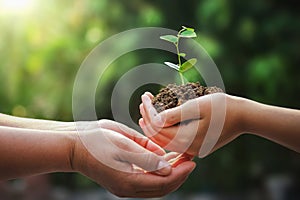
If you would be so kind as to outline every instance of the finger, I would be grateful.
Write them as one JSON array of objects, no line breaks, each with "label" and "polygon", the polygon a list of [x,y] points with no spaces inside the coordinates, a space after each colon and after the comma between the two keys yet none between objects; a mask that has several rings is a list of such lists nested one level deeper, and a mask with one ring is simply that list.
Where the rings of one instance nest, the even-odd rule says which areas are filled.
[{"label": "finger", "polygon": [[164,157],[169,163],[170,161],[171,160],[175,158],[180,155],[180,153],[174,152],[170,152],[166,154],[165,153]]},{"label": "finger", "polygon": [[[158,133],[152,129],[151,125],[146,125],[145,126],[143,118],[142,120],[141,118],[139,122],[142,129],[146,136],[155,143],[166,149],[171,151],[182,152],[180,145],[173,145],[176,144],[176,141],[174,141],[173,140],[174,136],[176,135],[177,131],[176,129],[172,127],[164,128]],[[166,135],[171,135],[167,137],[166,136]],[[168,130],[165,130],[166,129]],[[172,142],[173,141],[173,144]]]},{"label": "finger", "polygon": [[182,156],[185,157],[190,158],[188,159],[193,160],[194,156],[186,153],[183,153]]},{"label": "finger", "polygon": [[[140,108],[143,118],[143,119],[139,121],[143,124],[140,125],[146,136],[159,145],[164,148],[165,148],[168,143],[173,140],[173,139],[176,135],[178,131],[178,127],[173,128],[175,127],[174,126],[165,128],[157,127],[155,125],[151,124],[149,117],[145,114],[146,112],[142,104]],[[168,149],[168,150],[177,151],[173,148],[170,148],[172,149]]]},{"label": "finger", "polygon": [[165,195],[175,190],[179,187],[181,186],[188,176],[193,170],[195,167],[195,163],[191,161],[187,161],[187,162],[182,163],[173,169],[171,174],[168,176],[164,177],[158,176],[151,174],[136,174],[136,180],[134,184],[133,185],[134,188],[137,188],[136,194],[138,194],[138,197],[157,197]]},{"label": "finger", "polygon": [[142,102],[139,107],[141,116],[142,116],[142,118],[149,121],[148,115],[147,114],[144,108],[144,104]]},{"label": "finger", "polygon": [[145,92],[144,94],[147,95],[151,100],[155,97],[149,92]]},{"label": "finger", "polygon": [[191,161],[193,158],[194,157],[190,155],[185,153],[181,154],[176,152],[169,152],[171,153],[167,153],[164,157],[171,165],[172,167],[176,167],[182,163],[187,161]]},{"label": "finger", "polygon": [[[164,156],[159,156],[138,145],[134,143],[127,143],[125,144],[119,144],[126,146],[126,151],[122,151],[118,154],[119,160],[125,162],[129,163],[134,164],[143,169],[150,172],[154,172],[160,175],[161,175],[165,176],[170,174],[171,172],[171,167],[169,163],[162,157]],[[123,142],[129,142],[124,140],[123,140]]]},{"label": "finger", "polygon": [[163,127],[163,122],[159,115],[158,114],[156,110],[152,104],[151,100],[149,96],[144,94],[143,96],[142,94],[142,99],[145,116],[149,119],[149,122],[158,127]]},{"label": "finger", "polygon": [[144,137],[144,136],[135,130],[121,123],[116,122],[111,120],[100,120],[99,123],[100,123],[100,127],[103,128],[107,129],[120,133],[125,136],[131,139],[134,137],[138,138],[139,137]]},{"label": "finger", "polygon": [[[148,191],[163,190],[168,188],[173,185],[174,186],[178,185],[181,182],[190,174],[195,167],[195,163],[191,161],[187,161],[187,162],[181,164],[174,168],[173,169],[172,173],[168,176],[158,176],[154,174],[145,173],[143,174],[135,174],[137,180],[134,186],[135,186],[142,189],[138,189],[137,192]],[[147,177],[146,179],[143,177]]]},{"label": "finger", "polygon": [[140,112],[142,116],[144,124],[147,126],[151,127],[151,131],[152,129],[151,133],[153,133],[153,135],[158,133],[161,128],[156,127],[151,125],[151,122],[148,116],[148,114],[146,114],[146,112],[144,108],[143,103],[140,105]]},{"label": "finger", "polygon": [[[147,130],[145,127],[144,130],[143,130],[148,137],[153,141],[165,149],[171,151],[179,152],[183,153],[186,152],[192,155],[196,155],[200,148],[204,137],[206,133],[207,125],[206,123],[201,123],[200,120],[193,120],[188,123],[164,128],[161,129],[158,134],[151,136],[152,135],[147,135]],[[146,127],[148,127],[147,124]]]},{"label": "finger", "polygon": [[[199,125],[199,120],[194,120],[188,123],[183,124],[179,126],[179,125],[169,127],[161,128],[159,131],[154,128],[149,122],[147,123],[146,117],[144,121],[144,119],[140,120],[140,125],[146,136],[159,145],[164,148],[171,151],[182,152],[188,151],[191,149],[189,149],[195,138],[197,134]],[[195,149],[193,147],[193,155],[194,153]]]},{"label": "finger", "polygon": [[125,125],[114,121],[106,120],[101,120],[101,127],[107,129],[112,130],[121,134],[125,136],[134,141],[143,147],[159,155],[165,155],[165,151],[158,145],[154,143],[146,137],[141,134],[133,129],[130,128]]},{"label": "finger", "polygon": [[157,128],[152,126],[146,119],[140,119],[139,122],[140,125],[145,134],[148,138],[152,139],[152,138],[162,142],[162,141],[169,142],[174,139],[174,138],[179,132],[179,126],[174,126],[163,128],[157,129]]},{"label": "finger", "polygon": [[188,154],[184,153],[182,154],[180,154],[176,157],[171,160],[169,160],[169,163],[171,163],[172,167],[176,167],[182,163],[187,161],[191,161],[193,158],[194,157]]},{"label": "finger", "polygon": [[145,117],[145,112],[143,108],[143,104],[142,102],[139,106],[140,113],[143,118]]},{"label": "finger", "polygon": [[147,137],[154,142],[162,147],[165,147],[171,140],[163,135],[164,134],[157,133],[157,131],[153,130],[151,126],[150,125],[146,125],[143,119],[140,119],[139,122],[140,126]]},{"label": "finger", "polygon": [[[156,121],[152,121],[158,125],[162,123],[163,121],[165,127],[173,126],[174,125],[187,120],[199,119],[200,117],[200,108],[201,100],[202,99],[198,98],[196,99],[190,100],[180,106],[178,106],[174,108],[168,109],[160,113],[156,117]],[[158,121],[161,120],[161,122]]]},{"label": "finger", "polygon": [[139,124],[145,135],[151,140],[155,143],[161,146],[162,148],[164,145],[156,140],[155,140],[154,136],[153,138],[152,136],[157,134],[156,131],[155,131],[146,125],[144,119],[141,118],[139,121]]},{"label": "finger", "polygon": [[156,135],[159,135],[159,130],[155,130],[151,125],[151,124],[148,123],[146,119],[142,118],[139,120],[139,124],[142,129],[147,137],[150,138],[148,137],[152,137]]},{"label": "finger", "polygon": [[140,112],[142,115],[143,120],[145,125],[150,126],[152,130],[156,133],[157,133],[163,128],[157,127],[155,125],[151,124],[151,120],[148,115],[148,113],[147,115],[144,107],[142,103],[140,106]]},{"label": "finger", "polygon": [[224,103],[224,94],[220,93],[214,93],[216,94],[212,94],[203,96],[190,100],[183,104],[179,106],[174,108],[168,109],[160,113],[159,113],[157,117],[161,119],[165,124],[163,125],[166,127],[171,126],[178,123],[189,120],[202,119],[206,117],[206,115],[210,113],[211,106],[212,102],[212,100],[215,100],[219,102],[217,103]]},{"label": "finger", "polygon": [[[170,139],[170,140],[174,138],[178,129],[178,127],[174,128],[174,126],[165,128],[163,127],[158,127],[152,124],[150,119],[149,119],[148,115],[145,114],[146,112],[144,107],[143,104],[142,104],[140,109],[143,117],[142,123],[143,121],[144,126],[146,126],[146,132],[147,137],[155,137],[155,136],[159,137],[160,134],[162,134],[166,137]],[[174,129],[169,129],[172,128]]]}]

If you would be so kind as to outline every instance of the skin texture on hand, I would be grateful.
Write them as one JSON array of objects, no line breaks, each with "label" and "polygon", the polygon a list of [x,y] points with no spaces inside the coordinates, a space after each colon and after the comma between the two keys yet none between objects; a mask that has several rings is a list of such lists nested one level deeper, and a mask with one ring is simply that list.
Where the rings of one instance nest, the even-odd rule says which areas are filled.
[{"label": "skin texture on hand", "polygon": [[[166,172],[166,176],[159,176],[155,174],[143,171],[138,168],[133,168],[129,161],[125,161],[123,155],[116,155],[118,159],[112,160],[123,167],[121,171],[100,162],[89,152],[86,149],[82,144],[77,147],[75,147],[74,157],[74,165],[76,170],[96,181],[99,184],[114,194],[120,197],[159,197],[167,194],[177,189],[182,185],[195,166],[194,162],[186,161],[173,168],[171,174],[167,175],[168,171]],[[156,161],[149,160],[149,162],[154,162]],[[132,170],[132,172],[128,172],[128,170]],[[109,155],[110,157],[114,155]]]},{"label": "skin texture on hand", "polygon": [[241,105],[241,109],[245,110],[243,115],[244,131],[248,133],[263,137],[297,152],[300,153],[300,110],[285,108],[274,106],[262,104],[257,102],[245,99]]},{"label": "skin texture on hand", "polygon": [[12,116],[0,113],[0,126],[4,126],[8,127],[19,128],[29,129],[40,130],[62,131],[67,131],[88,130],[95,129],[99,128],[99,121],[84,121],[68,122],[49,120],[39,119],[35,119],[20,117]]},{"label": "skin texture on hand", "polygon": [[17,128],[23,128],[28,129],[43,130],[62,131],[76,131],[76,126],[74,122],[65,122],[48,120],[36,119],[27,118],[12,116],[0,113],[0,126],[12,127]]},{"label": "skin texture on hand", "polygon": [[191,100],[180,106],[175,108],[169,109],[158,114],[151,103],[152,94],[146,92],[142,97],[142,103],[140,106],[140,111],[143,118],[138,122],[146,135],[157,144],[169,150],[179,152],[184,152],[194,156],[198,154],[203,144],[204,139],[208,133],[207,131],[209,126],[214,126],[219,120],[212,121],[212,101],[219,98],[223,100],[226,105],[226,114],[223,128],[220,133],[209,133],[211,138],[214,138],[214,134],[220,137],[215,137],[216,143],[210,153],[230,142],[243,133],[249,133],[261,136],[299,152],[300,150],[300,120],[300,111],[261,104],[250,100],[220,93],[208,95]]},{"label": "skin texture on hand", "polygon": [[[184,182],[195,166],[193,162],[183,157],[177,157],[177,162],[182,162],[177,166],[173,165],[171,170],[170,164],[165,161],[171,159],[172,155],[166,155],[162,149],[145,137],[133,130],[119,123],[107,120],[100,120],[99,123],[102,129],[103,133],[93,130],[78,134],[84,134],[84,136],[79,135],[79,137],[75,144],[73,164],[74,170],[78,171],[94,180],[99,184],[118,196],[123,197],[153,197],[162,196],[177,189]],[[91,141],[102,141],[94,144]],[[101,146],[101,148],[97,149],[97,146]],[[160,166],[160,161],[164,163]]]},{"label": "skin texture on hand", "polygon": [[70,158],[74,139],[72,134],[53,131],[37,130],[17,128],[7,127],[0,126],[0,156],[1,160],[0,165],[0,180],[5,180],[40,174],[43,173],[57,172],[59,171],[64,172],[71,171]]},{"label": "skin texture on hand", "polygon": [[[124,197],[156,197],[165,195],[181,186],[185,180],[195,167],[195,163],[190,161],[191,157],[171,153],[166,155],[164,150],[144,136],[122,124],[107,120],[102,120],[94,122],[78,122],[69,124],[65,122],[57,122],[45,120],[37,120],[36,125],[34,119],[29,119],[12,117],[5,115],[1,115],[2,123],[4,118],[15,121],[17,123],[5,124],[1,123],[0,130],[1,145],[0,146],[0,180],[5,180],[44,173],[59,172],[67,172],[74,171],[79,172],[89,177],[116,195]],[[96,151],[90,151],[91,147],[86,145],[91,141],[91,145],[97,146]],[[64,127],[64,130],[54,131],[49,129],[59,127]],[[43,131],[38,128],[44,124],[48,124],[48,126],[43,126]],[[18,128],[10,127],[17,124]]]},{"label": "skin texture on hand", "polygon": [[[168,150],[173,151],[190,154],[190,155],[197,156],[206,136],[211,123],[222,123],[222,118],[219,117],[212,122],[212,97],[215,101],[219,101],[222,103],[226,103],[226,106],[221,106],[227,109],[231,106],[232,102],[225,94],[221,93],[214,94],[191,100],[182,105],[181,106],[166,110],[158,114],[151,103],[151,99],[153,96],[149,93],[142,96],[142,103],[140,106],[140,111],[143,118],[138,122],[146,135],[156,143]],[[216,143],[210,153],[223,146],[231,141],[238,136],[241,128],[241,124],[237,112],[227,112],[226,110],[225,117],[224,126],[221,133],[214,132],[210,132],[210,138]],[[218,106],[216,109],[218,112]]]}]

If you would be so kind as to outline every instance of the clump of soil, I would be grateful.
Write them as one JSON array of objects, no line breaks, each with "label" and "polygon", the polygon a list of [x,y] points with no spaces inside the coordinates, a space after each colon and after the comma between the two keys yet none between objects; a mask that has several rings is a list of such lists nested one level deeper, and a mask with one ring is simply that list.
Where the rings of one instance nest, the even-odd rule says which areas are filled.
[{"label": "clump of soil", "polygon": [[184,85],[169,84],[164,88],[161,89],[157,95],[153,98],[152,103],[157,111],[157,112],[161,112],[167,109],[168,109],[181,105],[187,101],[198,97],[214,93],[223,92],[223,90],[217,87],[209,87],[201,86],[200,83],[196,82],[197,83],[188,83]]}]

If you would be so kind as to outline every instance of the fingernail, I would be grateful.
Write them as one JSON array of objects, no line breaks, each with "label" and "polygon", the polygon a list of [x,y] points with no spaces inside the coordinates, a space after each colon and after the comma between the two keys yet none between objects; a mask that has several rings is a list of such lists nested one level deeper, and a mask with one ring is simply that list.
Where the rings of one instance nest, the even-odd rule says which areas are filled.
[{"label": "fingernail", "polygon": [[147,95],[143,94],[142,96],[142,100],[144,100],[146,104],[149,103],[151,103],[151,100]]},{"label": "fingernail", "polygon": [[143,93],[149,97],[149,95],[153,95],[149,92],[148,92]]},{"label": "fingernail", "polygon": [[158,166],[158,170],[156,172],[157,174],[162,175],[166,175],[170,174],[171,170],[171,165],[166,161],[159,161]]}]

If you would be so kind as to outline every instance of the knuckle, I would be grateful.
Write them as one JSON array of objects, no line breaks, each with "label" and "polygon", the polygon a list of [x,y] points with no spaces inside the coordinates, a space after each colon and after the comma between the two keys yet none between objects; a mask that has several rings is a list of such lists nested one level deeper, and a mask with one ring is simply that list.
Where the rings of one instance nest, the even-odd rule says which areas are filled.
[{"label": "knuckle", "polygon": [[153,171],[157,170],[157,164],[158,166],[157,161],[158,163],[157,158],[153,153],[149,153],[145,155],[144,161],[145,163],[143,167],[145,168],[145,170],[149,171]]},{"label": "knuckle", "polygon": [[168,122],[172,124],[177,123],[177,117],[175,115],[171,115]]},{"label": "knuckle", "polygon": [[101,127],[108,123],[110,121],[106,119],[100,119],[102,120],[98,120],[98,125]]},{"label": "knuckle", "polygon": [[167,123],[171,123],[172,124],[177,122],[177,117],[176,113],[171,112],[167,111],[166,116],[166,121]]}]

